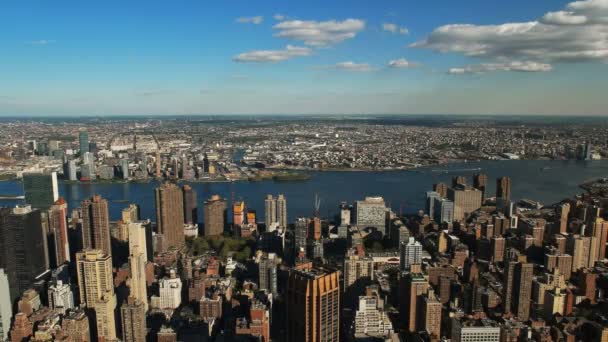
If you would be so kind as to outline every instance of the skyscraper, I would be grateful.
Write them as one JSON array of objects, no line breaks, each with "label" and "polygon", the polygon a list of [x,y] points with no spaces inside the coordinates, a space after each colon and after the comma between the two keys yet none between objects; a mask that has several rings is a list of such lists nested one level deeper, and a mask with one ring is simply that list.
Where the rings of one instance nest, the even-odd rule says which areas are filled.
[{"label": "skyscraper", "polygon": [[144,252],[145,248],[139,248],[139,246],[135,246],[130,251],[129,261],[130,277],[129,281],[130,295],[141,303],[146,311],[148,307],[146,273],[147,260]]},{"label": "skyscraper", "polygon": [[457,221],[463,220],[476,210],[480,208],[482,203],[482,192],[476,189],[468,186],[458,185],[448,190],[448,197],[454,204],[454,212],[453,219]]},{"label": "skyscraper", "polygon": [[268,255],[263,255],[258,264],[259,270],[259,289],[267,291],[269,293],[276,294],[278,293],[277,280],[277,265],[276,254],[272,253],[266,254]]},{"label": "skyscraper", "polygon": [[400,246],[400,269],[403,271],[408,271],[411,265],[420,265],[422,262],[422,245],[412,237],[410,237],[407,243],[402,242]]},{"label": "skyscraper", "polygon": [[49,269],[48,250],[46,238],[42,225],[40,210],[33,209],[28,205],[12,208],[0,208],[0,266],[9,277],[11,304],[26,290],[30,288],[36,280],[43,276]]},{"label": "skyscraper", "polygon": [[284,195],[283,194],[279,194],[276,200],[276,220],[278,223],[280,228],[284,230],[287,228],[288,217],[287,216],[287,201]]},{"label": "skyscraper", "polygon": [[105,254],[110,255],[112,254],[111,247],[111,236],[109,224],[109,217],[108,202],[99,195],[95,195],[90,199],[84,200],[81,204],[82,232],[83,244],[83,248],[88,249],[99,249]]},{"label": "skyscraper", "polygon": [[155,190],[156,219],[159,234],[162,234],[162,246],[161,250],[165,251],[171,248],[179,250],[185,245],[184,226],[184,221],[183,198],[182,190],[176,185],[172,183],[164,183]]},{"label": "skyscraper", "polygon": [[400,296],[399,301],[400,305],[399,310],[401,317],[401,321],[404,325],[404,329],[410,332],[416,332],[418,327],[418,317],[421,313],[421,296],[426,293],[429,285],[422,273],[421,274],[418,269],[416,272],[402,273],[402,277],[400,279]]},{"label": "skyscraper", "polygon": [[74,300],[72,291],[70,285],[62,282],[61,280],[57,280],[49,286],[48,295],[49,307],[54,310],[62,312],[63,315],[70,309],[74,308]]},{"label": "skyscraper", "polygon": [[0,341],[7,341],[9,337],[9,333],[11,326],[12,310],[13,304],[11,300],[10,289],[9,283],[8,276],[4,271],[4,269],[0,268]]},{"label": "skyscraper", "polygon": [[485,199],[487,183],[488,178],[486,174],[485,174],[479,173],[481,174],[475,174],[473,177],[473,185],[474,187],[482,192],[482,201]]},{"label": "skyscraper", "polygon": [[205,236],[213,236],[222,235],[224,231],[225,222],[226,214],[226,201],[218,195],[213,195],[209,200],[205,201],[204,206],[204,232]]},{"label": "skyscraper", "polygon": [[130,254],[134,252],[136,248],[144,254],[144,258],[148,261],[152,261],[153,256],[152,233],[152,229],[151,222],[147,220],[140,221],[130,222],[127,227],[128,232],[129,250]]},{"label": "skyscraper", "polygon": [[420,320],[419,321],[419,330],[423,330],[427,331],[430,336],[437,339],[441,338],[441,330],[442,308],[442,304],[436,297],[433,290],[429,289],[427,294],[422,297]]},{"label": "skyscraper", "polygon": [[81,302],[87,307],[95,311],[98,338],[103,338],[106,340],[112,340],[116,339],[116,331],[114,311],[116,307],[116,297],[114,291],[111,256],[98,249],[86,249],[76,254],[77,276]]},{"label": "skyscraper", "polygon": [[519,262],[515,266],[513,280],[513,292],[512,311],[520,321],[524,321],[528,320],[530,313],[531,300],[532,284],[534,265],[530,263]]},{"label": "skyscraper", "polygon": [[340,297],[339,272],[317,268],[312,269],[292,270],[289,274],[286,299],[287,305],[287,340],[297,342],[304,342],[339,341],[340,325]]},{"label": "skyscraper", "polygon": [[188,185],[184,185],[182,191],[183,189],[183,199],[184,219],[184,223],[189,224],[197,224],[198,222],[197,192]]},{"label": "skyscraper", "polygon": [[51,266],[56,267],[70,261],[70,252],[68,236],[67,211],[67,203],[63,198],[59,198],[51,207],[48,212],[49,227],[49,244],[50,242],[49,251],[52,258]]},{"label": "skyscraper", "polygon": [[435,203],[433,202],[440,200],[441,196],[440,198],[440,194],[434,191],[427,191],[426,194],[426,212],[429,216],[429,217],[433,218],[435,217],[434,213]]},{"label": "skyscraper", "polygon": [[155,174],[156,178],[160,178],[162,176],[161,163],[161,158],[160,151],[156,151],[155,158]]},{"label": "skyscraper", "polygon": [[305,218],[298,218],[295,223],[294,242],[294,247],[295,251],[294,252],[296,256],[301,252],[304,252],[304,256],[306,253],[307,245],[308,227],[309,221]]},{"label": "skyscraper", "polygon": [[511,179],[508,177],[501,177],[497,179],[496,184],[496,199],[500,198],[504,200],[509,201],[511,198]]},{"label": "skyscraper", "polygon": [[271,194],[268,194],[265,200],[265,222],[267,231],[272,231],[275,229],[276,225],[276,214],[277,212],[276,201]]},{"label": "skyscraper", "polygon": [[437,192],[440,196],[442,198],[447,198],[448,187],[447,184],[443,183],[437,183],[433,184],[433,191]]},{"label": "skyscraper", "polygon": [[51,172],[47,173],[23,173],[23,184],[26,203],[30,205],[34,208],[47,209],[59,199],[57,176],[56,172]]},{"label": "skyscraper", "polygon": [[356,212],[357,226],[361,229],[370,227],[375,228],[384,235],[386,232],[386,213],[387,209],[383,197],[367,197],[362,201],[356,201]]},{"label": "skyscraper", "polygon": [[146,342],[146,308],[143,302],[131,296],[130,296],[125,303],[121,306],[121,318],[123,338],[122,340],[126,342]]},{"label": "skyscraper", "polygon": [[245,202],[243,201],[238,201],[233,203],[233,219],[232,221],[234,226],[241,225],[245,224]]},{"label": "skyscraper", "polygon": [[80,154],[82,155],[85,153],[90,151],[89,148],[89,137],[88,132],[84,131],[80,131],[82,132],[79,132],[79,144]]}]

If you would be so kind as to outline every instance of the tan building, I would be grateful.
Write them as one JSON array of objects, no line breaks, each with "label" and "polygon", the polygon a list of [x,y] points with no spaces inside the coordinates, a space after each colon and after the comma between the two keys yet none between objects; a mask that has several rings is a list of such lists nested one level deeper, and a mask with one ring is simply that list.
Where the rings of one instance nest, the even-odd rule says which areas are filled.
[{"label": "tan building", "polygon": [[83,249],[98,249],[107,255],[111,255],[111,240],[108,205],[107,201],[97,194],[90,199],[84,200],[81,204],[82,232],[83,244]]},{"label": "tan building", "polygon": [[146,267],[147,261],[144,254],[139,249],[135,249],[129,257],[130,279],[129,277],[128,283],[130,290],[130,295],[135,299],[141,302],[147,312],[148,307],[146,273]]},{"label": "tan building", "polygon": [[596,238],[597,242],[596,260],[601,260],[607,257],[606,250],[606,245],[608,242],[608,221],[601,218],[597,218],[593,224],[592,229],[592,236]]},{"label": "tan building", "polygon": [[576,235],[572,235],[568,237],[566,249],[567,249],[568,253],[572,255],[572,272],[575,272],[582,268],[593,267],[597,259],[597,239],[593,237]]},{"label": "tan building", "polygon": [[181,188],[172,183],[164,183],[155,190],[156,219],[159,234],[162,234],[162,252],[172,248],[180,250],[185,245],[184,227],[183,194]]},{"label": "tan building", "polygon": [[87,249],[76,254],[77,274],[81,301],[89,308],[94,308],[97,324],[98,337],[102,337],[106,340],[116,340],[116,331],[114,311],[116,307],[116,297],[114,293],[114,289],[111,257],[100,250]]},{"label": "tan building", "polygon": [[125,342],[145,342],[147,330],[146,327],[146,308],[142,301],[130,296],[127,301],[121,307],[121,312],[123,340]]},{"label": "tan building", "polygon": [[496,196],[497,200],[499,198],[507,201],[511,199],[511,179],[508,177],[502,177],[497,179],[496,184]]},{"label": "tan building", "polygon": [[344,290],[346,290],[360,278],[367,278],[373,281],[373,276],[374,262],[372,258],[363,256],[355,255],[350,255],[345,258],[344,263]]},{"label": "tan building", "polygon": [[401,316],[401,321],[404,325],[404,329],[410,332],[416,332],[419,325],[417,319],[421,313],[421,296],[427,293],[429,283],[422,273],[412,271],[409,273],[403,273],[400,281],[400,288],[399,309]]},{"label": "tan building", "polygon": [[87,316],[82,308],[72,312],[64,317],[61,323],[62,328],[61,332],[62,336],[69,337],[71,341],[78,342],[87,342],[91,341],[89,321]]},{"label": "tan building", "polygon": [[428,293],[422,297],[421,313],[418,317],[420,318],[419,325],[419,330],[425,330],[430,335],[432,339],[437,339],[441,338],[441,328],[442,308],[442,304],[436,297],[433,290],[429,289]]},{"label": "tan building", "polygon": [[482,204],[482,192],[477,189],[467,186],[457,185],[457,186],[448,190],[448,197],[454,204],[454,213],[453,218],[455,221],[459,221],[463,220],[473,212],[480,208]]},{"label": "tan building", "polygon": [[213,236],[222,235],[224,231],[225,222],[226,216],[226,211],[227,205],[225,200],[218,195],[213,195],[209,200],[205,201],[204,206],[204,236]]},{"label": "tan building", "polygon": [[338,342],[340,338],[340,300],[339,271],[331,271],[319,268],[291,270],[287,288],[287,332],[288,336],[287,340],[297,342]]}]

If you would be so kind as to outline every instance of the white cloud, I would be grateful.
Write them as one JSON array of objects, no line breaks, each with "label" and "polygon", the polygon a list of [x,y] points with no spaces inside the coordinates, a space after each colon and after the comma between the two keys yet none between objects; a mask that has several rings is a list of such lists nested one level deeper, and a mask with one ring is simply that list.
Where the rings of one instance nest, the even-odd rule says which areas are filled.
[{"label": "white cloud", "polygon": [[550,64],[526,61],[527,62],[517,61],[510,61],[512,62],[498,63],[484,63],[476,65],[471,65],[463,67],[451,68],[448,70],[448,74],[456,75],[467,74],[481,74],[489,72],[502,71],[531,72],[544,72],[551,71],[552,67]]},{"label": "white cloud", "polygon": [[283,21],[274,25],[273,28],[278,31],[275,36],[303,42],[307,45],[312,46],[329,46],[353,38],[361,31],[365,28],[365,21],[358,19],[347,19],[342,21],[331,20],[329,21],[307,21],[295,20]]},{"label": "white cloud", "polygon": [[442,53],[459,53],[464,55],[496,60],[499,64],[521,60],[545,64],[557,62],[586,62],[591,61],[608,62],[608,0],[585,0],[573,2],[567,5],[565,11],[551,12],[534,21],[507,23],[496,25],[455,24],[442,26],[437,28],[423,40],[410,45],[412,47],[429,49]]},{"label": "white cloud", "polygon": [[239,23],[249,23],[257,25],[262,23],[263,21],[263,17],[261,16],[256,16],[252,17],[240,17],[235,20]]},{"label": "white cloud", "polygon": [[387,64],[388,67],[393,68],[407,68],[419,66],[419,63],[411,62],[404,58],[400,58],[398,59],[389,61]]},{"label": "white cloud", "polygon": [[47,45],[52,44],[56,42],[55,40],[49,40],[44,39],[40,40],[37,40],[26,42],[26,44],[31,45]]},{"label": "white cloud", "polygon": [[400,34],[405,35],[409,33],[409,30],[405,27],[400,27],[396,24],[392,23],[383,23],[382,28],[385,31],[395,34],[399,33]]},{"label": "white cloud", "polygon": [[336,69],[348,71],[361,72],[367,72],[372,71],[375,69],[367,63],[356,63],[352,61],[344,61],[346,62],[342,62],[338,63],[334,66]]},{"label": "white cloud", "polygon": [[274,19],[278,21],[282,21],[286,19],[287,17],[285,15],[281,14],[278,14],[278,13],[274,15],[273,18]]},{"label": "white cloud", "polygon": [[246,63],[248,62],[261,63],[278,62],[282,62],[290,59],[296,57],[305,56],[309,56],[312,52],[311,48],[287,45],[285,49],[281,50],[256,50],[248,52],[242,53],[233,57],[233,61]]}]

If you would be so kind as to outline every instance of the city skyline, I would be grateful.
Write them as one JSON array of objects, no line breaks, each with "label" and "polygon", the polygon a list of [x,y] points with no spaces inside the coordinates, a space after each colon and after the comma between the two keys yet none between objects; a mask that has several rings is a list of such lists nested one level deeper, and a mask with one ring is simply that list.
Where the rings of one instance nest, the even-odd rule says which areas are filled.
[{"label": "city skyline", "polygon": [[[608,16],[608,2],[603,0],[518,2],[471,2],[465,4],[438,2],[413,3],[386,1],[374,2],[293,3],[264,1],[255,3],[239,2],[229,5],[185,2],[178,5],[157,2],[85,4],[77,3],[3,4],[0,14],[0,45],[6,52],[0,58],[0,70],[8,81],[0,85],[0,116],[21,115],[78,115],[281,114],[498,114],[607,115],[602,94],[607,72],[606,20]],[[93,13],[105,23],[91,20]]]}]

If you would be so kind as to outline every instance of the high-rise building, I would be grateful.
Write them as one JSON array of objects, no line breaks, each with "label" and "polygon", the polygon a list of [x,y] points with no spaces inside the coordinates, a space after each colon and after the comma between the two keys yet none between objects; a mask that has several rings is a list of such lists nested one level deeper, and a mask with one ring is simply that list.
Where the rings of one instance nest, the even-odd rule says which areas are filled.
[{"label": "high-rise building", "polygon": [[189,224],[197,224],[198,222],[197,192],[188,185],[184,185],[182,189],[183,193],[183,199],[184,219],[184,223]]},{"label": "high-rise building", "polygon": [[452,223],[454,220],[454,203],[448,199],[442,198],[438,200],[437,199],[433,201],[434,205],[433,214],[434,214],[433,218],[435,222],[440,223]]},{"label": "high-rise building", "polygon": [[288,221],[287,210],[287,202],[286,198],[283,194],[279,194],[276,200],[276,222],[278,222],[279,227],[284,230],[287,228]]},{"label": "high-rise building", "polygon": [[249,321],[245,318],[237,318],[236,327],[236,335],[245,335],[249,337],[252,337],[259,341],[270,341],[270,313],[266,305],[257,300],[253,300],[250,307],[249,314],[250,319]]},{"label": "high-rise building", "polygon": [[263,290],[273,294],[278,294],[277,277],[277,261],[276,254],[270,253],[261,257],[258,264],[259,270],[259,283],[258,289]]},{"label": "high-rise building", "polygon": [[205,201],[204,206],[204,230],[205,236],[215,236],[222,235],[224,231],[226,215],[226,211],[227,205],[225,200],[218,195],[213,195],[209,200]]},{"label": "high-rise building", "polygon": [[123,337],[122,341],[127,342],[145,342],[147,333],[146,324],[146,307],[142,301],[130,296],[125,303],[121,306],[121,315],[122,331]]},{"label": "high-rise building", "polygon": [[428,217],[433,218],[435,217],[434,212],[435,205],[434,201],[438,201],[441,199],[440,194],[434,191],[427,191],[426,194],[426,213],[430,216]]},{"label": "high-rise building", "polygon": [[111,256],[98,249],[86,249],[76,254],[77,275],[81,301],[86,307],[94,310],[97,324],[97,336],[106,340],[112,340],[116,339],[116,325],[114,311],[116,307],[116,297],[114,290]]},{"label": "high-rise building", "polygon": [[63,171],[63,175],[64,179],[67,179],[71,181],[76,181],[77,179],[77,172],[76,161],[72,159],[70,160],[66,160],[64,163]]},{"label": "high-rise building", "polygon": [[155,174],[156,178],[160,178],[162,175],[161,162],[161,158],[160,151],[157,150],[155,154]]},{"label": "high-rise building", "polygon": [[153,256],[152,231],[152,225],[150,220],[144,220],[142,221],[135,221],[131,222],[127,225],[129,246],[129,250],[130,254],[134,252],[136,248],[143,254],[146,261],[152,261]]},{"label": "high-rise building", "polygon": [[265,222],[267,231],[273,231],[277,225],[277,210],[276,201],[271,194],[268,194],[265,200]]},{"label": "high-rise building", "polygon": [[433,184],[433,191],[437,192],[440,196],[442,198],[447,198],[448,188],[447,184],[443,183],[437,183]]},{"label": "high-rise building", "polygon": [[171,248],[179,250],[185,245],[184,224],[183,194],[181,189],[176,185],[172,183],[163,183],[161,186],[155,189],[155,197],[156,215],[158,231],[162,236],[162,246],[161,250],[165,251]]},{"label": "high-rise building", "polygon": [[591,235],[596,238],[597,251],[596,252],[596,260],[601,260],[607,257],[606,248],[608,241],[608,221],[601,218],[596,218],[593,224],[592,228]]},{"label": "high-rise building", "polygon": [[232,221],[234,226],[241,225],[245,223],[245,202],[243,201],[238,201],[233,203],[233,219]]},{"label": "high-rise building", "polygon": [[9,333],[11,326],[12,310],[13,304],[11,300],[10,289],[9,283],[8,276],[4,271],[4,269],[0,268],[0,341],[7,341],[9,337]]},{"label": "high-rise building", "polygon": [[506,246],[505,242],[505,238],[501,237],[493,237],[490,239],[491,243],[490,245],[492,257],[491,258],[491,262],[495,263],[504,261],[505,248]]},{"label": "high-rise building", "polygon": [[157,342],[177,342],[177,335],[173,329],[169,327],[164,326],[160,328],[162,329],[157,333]]},{"label": "high-rise building", "polygon": [[486,342],[501,342],[501,327],[495,322],[487,319],[483,319],[479,322],[475,321],[470,321],[464,322],[459,318],[452,318],[451,341],[454,342],[477,342],[481,341]]},{"label": "high-rise building", "polygon": [[28,341],[33,334],[33,326],[32,322],[28,318],[28,316],[24,313],[20,312],[15,315],[13,326],[10,332],[11,342],[15,342]]},{"label": "high-rise building", "polygon": [[89,137],[88,132],[84,131],[80,131],[82,132],[79,132],[79,144],[80,154],[82,155],[85,153],[90,151],[89,148]]},{"label": "high-rise building", "polygon": [[484,198],[485,199],[488,176],[485,174],[479,173],[481,174],[475,174],[473,177],[473,185],[474,187],[482,192],[482,202]]},{"label": "high-rise building", "polygon": [[305,218],[298,218],[295,223],[294,241],[295,255],[297,255],[302,252],[306,255],[307,246],[308,226],[308,220]]},{"label": "high-rise building", "polygon": [[316,268],[310,269],[293,269],[289,274],[286,299],[287,309],[287,340],[297,342],[311,342],[332,341],[336,342],[340,340],[340,297],[339,272]]},{"label": "high-rise building", "polygon": [[512,299],[512,311],[519,320],[524,321],[528,320],[530,315],[532,284],[534,265],[531,263],[518,262],[514,268]]},{"label": "high-rise building", "polygon": [[58,280],[50,285],[48,291],[48,295],[49,307],[54,310],[60,311],[63,315],[69,310],[74,309],[74,300],[73,295],[70,284],[62,283],[64,282],[60,280]]},{"label": "high-rise building", "polygon": [[448,189],[448,197],[454,204],[454,212],[453,219],[457,221],[463,220],[476,210],[480,208],[482,203],[482,195],[481,191],[471,187],[459,185],[458,186]]},{"label": "high-rise building", "polygon": [[35,282],[48,272],[49,265],[46,235],[43,228],[40,210],[32,208],[28,205],[11,208],[0,208],[0,266],[9,277],[11,304],[26,290],[30,288]]},{"label": "high-rise building", "polygon": [[347,226],[351,224],[351,217],[352,207],[349,206],[346,202],[342,202],[340,206],[340,224],[343,226]]},{"label": "high-rise building", "polygon": [[61,325],[62,329],[62,336],[68,336],[73,342],[87,342],[91,341],[91,335],[88,317],[83,309],[79,309],[71,312],[63,318]]},{"label": "high-rise building", "polygon": [[147,286],[146,267],[147,263],[146,254],[144,253],[145,249],[139,248],[139,246],[134,246],[136,247],[130,250],[129,262],[130,276],[129,283],[130,293],[132,297],[142,303],[146,312],[148,308],[147,293]]},{"label": "high-rise building", "polygon": [[351,253],[345,257],[344,264],[344,277],[343,275],[344,283],[344,289],[345,291],[349,289],[351,285],[355,284],[357,280],[366,278],[370,280],[374,280],[374,263],[373,258]]},{"label": "high-rise building", "polygon": [[568,220],[570,209],[570,204],[568,203],[563,203],[560,205],[559,212],[560,216],[559,223],[559,233],[563,234],[567,233],[568,224]]},{"label": "high-rise building", "polygon": [[566,249],[569,254],[572,255],[572,272],[575,272],[582,268],[593,267],[596,261],[597,241],[595,237],[575,235],[568,235]]},{"label": "high-rise building", "polygon": [[51,172],[45,173],[39,172],[41,173],[23,173],[23,185],[26,203],[35,208],[43,209],[47,209],[53,205],[59,198],[57,175],[57,172]]},{"label": "high-rise building", "polygon": [[121,159],[119,163],[120,171],[121,176],[123,180],[127,180],[128,179],[130,175],[129,168],[129,161],[126,159]]},{"label": "high-rise building", "polygon": [[386,213],[387,209],[383,197],[366,197],[365,200],[356,201],[356,209],[355,207],[357,224],[360,229],[369,228],[374,228],[384,235],[386,232]]},{"label": "high-rise building", "polygon": [[403,242],[400,246],[400,269],[403,271],[408,271],[413,264],[420,265],[422,262],[422,245],[412,237],[410,237],[407,243]]},{"label": "high-rise building", "polygon": [[437,339],[441,338],[442,303],[437,299],[432,289],[429,289],[427,294],[422,296],[421,311],[419,318],[419,330],[425,330],[432,338]]},{"label": "high-rise building", "polygon": [[467,186],[467,184],[466,177],[462,176],[456,176],[452,177],[452,187],[463,186]]},{"label": "high-rise building", "polygon": [[499,198],[508,201],[511,199],[511,179],[508,177],[502,177],[497,179],[496,184],[496,198],[499,199]]},{"label": "high-rise building", "polygon": [[67,212],[67,203],[63,198],[59,198],[51,207],[48,212],[48,218],[49,222],[48,229],[49,241],[50,263],[52,267],[56,267],[70,261],[70,252],[68,235]]},{"label": "high-rise building", "polygon": [[109,222],[109,217],[108,202],[99,195],[95,195],[90,199],[84,200],[81,204],[82,232],[83,248],[88,249],[99,249],[105,254],[110,255],[112,254],[111,247],[111,236]]},{"label": "high-rise building", "polygon": [[429,285],[423,274],[417,271],[417,272],[402,273],[400,280],[400,286],[399,311],[401,316],[400,321],[404,324],[403,328],[410,332],[416,332],[418,327],[418,318],[421,313],[421,296],[427,293]]}]

